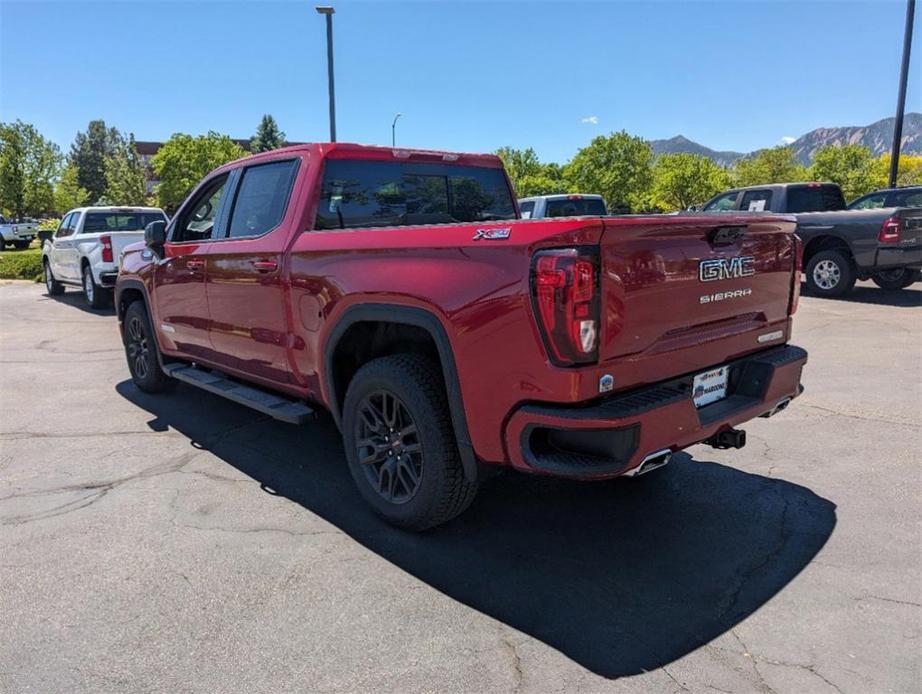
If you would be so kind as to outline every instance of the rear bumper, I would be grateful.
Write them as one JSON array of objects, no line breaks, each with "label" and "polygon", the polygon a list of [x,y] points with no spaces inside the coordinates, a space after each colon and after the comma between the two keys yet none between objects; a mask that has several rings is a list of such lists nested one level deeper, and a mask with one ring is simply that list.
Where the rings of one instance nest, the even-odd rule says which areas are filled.
[{"label": "rear bumper", "polygon": [[633,469],[652,454],[666,450],[677,451],[709,438],[715,434],[761,415],[769,416],[801,393],[801,371],[807,360],[806,350],[786,344],[729,363],[731,370],[726,398],[698,410],[692,400],[692,374],[620,394],[594,405],[581,407],[548,406],[537,404],[521,406],[511,417],[506,428],[505,440],[513,467],[527,471],[575,478],[598,479],[618,476]]},{"label": "rear bumper", "polygon": [[116,270],[108,271],[101,271],[97,279],[100,285],[104,287],[111,288],[115,286],[119,271]]},{"label": "rear bumper", "polygon": [[922,246],[913,246],[904,248],[880,246],[878,249],[875,266],[875,270],[894,269],[904,267],[916,270],[922,269]]}]

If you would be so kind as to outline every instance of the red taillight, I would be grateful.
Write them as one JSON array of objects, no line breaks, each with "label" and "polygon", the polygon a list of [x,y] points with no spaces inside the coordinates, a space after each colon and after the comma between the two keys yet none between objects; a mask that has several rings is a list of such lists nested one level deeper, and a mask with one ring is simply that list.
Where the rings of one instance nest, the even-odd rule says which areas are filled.
[{"label": "red taillight", "polygon": [[797,311],[801,290],[801,279],[803,263],[803,245],[799,237],[795,234],[793,237],[793,259],[794,269],[792,279],[791,297],[788,315],[792,315]]},{"label": "red taillight", "polygon": [[897,217],[890,217],[883,223],[878,235],[878,241],[881,243],[899,243],[901,239],[901,220]]},{"label": "red taillight", "polygon": [[599,289],[597,267],[597,257],[574,248],[538,252],[535,256],[533,268],[533,288],[536,316],[547,348],[552,361],[559,365],[571,365],[597,361],[599,334]]},{"label": "red taillight", "polygon": [[100,236],[100,242],[102,246],[102,261],[110,263],[113,262],[113,249],[111,241],[111,237],[107,235]]}]

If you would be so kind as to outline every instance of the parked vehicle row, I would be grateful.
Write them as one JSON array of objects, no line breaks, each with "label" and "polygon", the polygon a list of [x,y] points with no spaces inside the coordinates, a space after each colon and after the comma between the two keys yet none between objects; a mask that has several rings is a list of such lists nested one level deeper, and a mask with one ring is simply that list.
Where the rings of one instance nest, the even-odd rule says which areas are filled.
[{"label": "parked vehicle row", "polygon": [[88,304],[93,308],[102,308],[110,303],[118,271],[118,260],[123,250],[132,243],[143,240],[145,226],[154,221],[166,221],[166,215],[161,209],[149,207],[79,207],[64,216],[52,237],[43,244],[42,257],[46,287],[50,295],[58,295],[64,292],[67,285],[83,289]]},{"label": "parked vehicle row", "polygon": [[[877,207],[860,198],[851,208],[846,206],[840,187],[836,184],[811,182],[763,185],[734,189],[718,195],[703,205],[704,212],[767,212],[794,215],[797,221],[797,233],[804,244],[805,279],[809,292],[821,296],[840,296],[850,291],[858,279],[871,279],[884,289],[901,289],[919,280],[922,267],[922,207]],[[903,195],[902,190],[897,198],[891,190],[877,194],[886,202],[897,200],[917,202],[911,191]]]},{"label": "parked vehicle row", "polygon": [[[667,463],[674,452],[700,442],[724,449],[746,445],[740,423],[783,410],[798,394],[807,352],[788,343],[800,285],[799,246],[790,216],[738,214],[523,219],[499,157],[336,144],[304,145],[263,153],[223,166],[205,177],[169,222],[160,218],[146,226],[145,240],[125,247],[114,293],[117,315],[132,381],[145,392],[159,392],[180,380],[293,424],[307,420],[318,406],[329,410],[342,433],[348,464],[359,491],[372,508],[395,525],[420,531],[446,521],[466,509],[488,472],[508,467],[528,472],[592,480],[645,473]],[[76,259],[60,263],[76,278]]]}]

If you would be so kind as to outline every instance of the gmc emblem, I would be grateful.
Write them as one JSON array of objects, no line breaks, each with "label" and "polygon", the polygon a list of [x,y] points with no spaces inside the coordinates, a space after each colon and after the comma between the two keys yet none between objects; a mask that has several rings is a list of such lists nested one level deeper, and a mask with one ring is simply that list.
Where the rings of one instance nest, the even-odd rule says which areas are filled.
[{"label": "gmc emblem", "polygon": [[699,281],[706,282],[745,277],[754,275],[754,256],[744,256],[743,257],[708,259],[699,262]]}]

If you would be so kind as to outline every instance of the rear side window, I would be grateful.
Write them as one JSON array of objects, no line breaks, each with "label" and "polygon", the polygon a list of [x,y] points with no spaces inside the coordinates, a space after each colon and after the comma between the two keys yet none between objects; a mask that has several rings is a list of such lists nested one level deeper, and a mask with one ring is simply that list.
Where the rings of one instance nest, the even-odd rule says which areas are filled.
[{"label": "rear side window", "polygon": [[592,199],[581,198],[577,199],[563,199],[547,200],[545,217],[565,217],[586,215],[599,216],[604,216],[606,212],[603,201],[598,199]]},{"label": "rear side window", "polygon": [[337,160],[328,160],[325,165],[320,201],[315,225],[317,229],[355,228],[473,222],[516,218],[514,202],[502,170],[498,169],[404,162]]},{"label": "rear side window", "polygon": [[792,213],[845,210],[846,206],[841,190],[838,186],[830,185],[813,185],[811,186],[799,186],[789,187],[787,191],[787,212]]},{"label": "rear side window", "polygon": [[535,201],[530,201],[526,202],[520,202],[520,211],[522,219],[527,219],[531,218],[534,212],[535,205]]},{"label": "rear side window", "polygon": [[897,206],[902,206],[917,207],[922,206],[922,190],[919,190],[905,193],[905,194],[898,195],[895,202]]},{"label": "rear side window", "polygon": [[772,192],[769,190],[754,190],[745,192],[741,202],[740,209],[744,211],[765,211],[771,209]]},{"label": "rear side window", "polygon": [[167,221],[162,213],[146,212],[107,212],[103,213],[97,212],[87,212],[83,227],[82,233],[87,234],[106,232],[129,231],[141,231],[152,221]]},{"label": "rear side window", "polygon": [[263,235],[277,226],[284,216],[298,164],[297,160],[287,160],[252,166],[245,168],[236,195],[229,226],[229,237],[246,237]]}]

